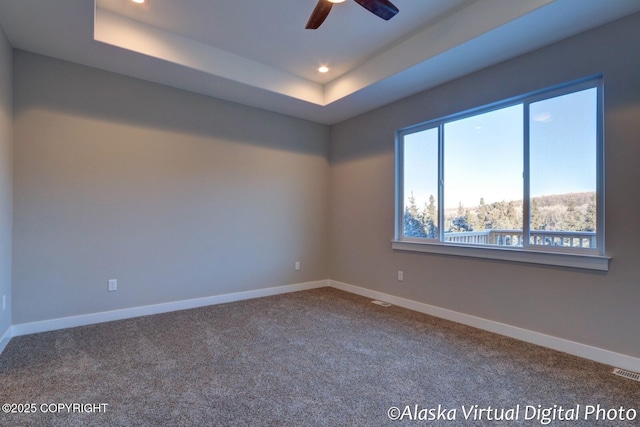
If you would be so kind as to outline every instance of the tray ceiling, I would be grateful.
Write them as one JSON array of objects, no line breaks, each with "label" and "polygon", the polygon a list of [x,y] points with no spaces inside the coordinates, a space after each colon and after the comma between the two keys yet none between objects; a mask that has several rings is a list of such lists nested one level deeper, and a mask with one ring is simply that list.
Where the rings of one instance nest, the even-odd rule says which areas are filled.
[{"label": "tray ceiling", "polygon": [[[392,0],[401,12],[389,21],[381,20],[352,1],[335,5],[325,23],[317,30],[304,30],[305,24],[317,0],[151,0],[140,6],[129,0],[0,0],[0,22],[14,47],[195,92],[328,124],[336,123],[404,97],[640,10],[638,0]],[[316,70],[322,64],[331,70],[324,75]]]}]

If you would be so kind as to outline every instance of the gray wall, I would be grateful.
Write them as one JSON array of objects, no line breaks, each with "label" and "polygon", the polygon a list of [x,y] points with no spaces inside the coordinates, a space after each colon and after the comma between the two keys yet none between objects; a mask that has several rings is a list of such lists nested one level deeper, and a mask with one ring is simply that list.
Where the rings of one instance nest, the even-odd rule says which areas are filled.
[{"label": "gray wall", "polygon": [[[441,86],[329,128],[311,123],[20,51],[14,54],[13,324],[329,278],[640,358],[640,343],[635,337],[640,320],[637,307],[640,296],[640,228],[637,223],[640,197],[634,186],[640,179],[637,163],[640,152],[640,62],[636,42],[640,37],[640,13],[617,22]],[[606,113],[607,253],[614,258],[608,273],[495,261],[391,251],[394,221],[394,133],[395,129],[599,72],[604,72]],[[6,39],[0,40],[0,252],[0,289],[11,294],[11,59]],[[118,278],[120,290],[112,294],[106,291],[108,278]],[[0,333],[10,323],[6,314],[0,318]],[[405,282],[396,282],[396,270],[404,270]],[[302,272],[292,270],[296,260],[302,261]]]},{"label": "gray wall", "polygon": [[[318,280],[327,278],[327,219],[329,167],[328,163],[329,127],[16,50],[14,56],[14,131],[15,135],[13,324]],[[107,293],[107,279],[118,279],[119,291]],[[295,261],[302,262],[301,272],[294,271]]]},{"label": "gray wall", "polygon": [[[12,267],[12,205],[13,201],[12,190],[13,127],[12,122],[13,117],[12,106],[12,49],[1,26],[0,27],[0,336],[1,338],[11,325],[11,289]],[[2,295],[6,295],[7,310],[2,311]]]},{"label": "gray wall", "polygon": [[[640,57],[637,44],[640,39],[640,13],[443,85],[334,126],[331,139],[330,278],[351,284],[640,358],[640,341],[637,336],[640,319],[640,228],[639,224],[640,194],[636,188],[640,180]],[[400,128],[603,71],[605,80],[606,180],[606,251],[613,259],[608,273],[562,268],[407,252],[395,252],[391,249],[394,227],[394,131]],[[396,270],[404,270],[404,283],[396,280]]]}]

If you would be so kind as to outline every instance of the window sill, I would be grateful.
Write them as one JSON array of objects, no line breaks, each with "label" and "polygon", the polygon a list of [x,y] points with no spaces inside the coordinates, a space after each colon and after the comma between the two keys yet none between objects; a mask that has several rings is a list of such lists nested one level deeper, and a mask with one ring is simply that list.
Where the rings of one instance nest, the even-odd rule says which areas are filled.
[{"label": "window sill", "polygon": [[393,240],[391,245],[394,250],[430,253],[457,256],[489,259],[567,267],[603,271],[608,271],[610,258],[605,256],[586,254],[560,253],[526,250],[515,248],[497,248],[482,246],[465,246],[450,244],[429,243]]}]

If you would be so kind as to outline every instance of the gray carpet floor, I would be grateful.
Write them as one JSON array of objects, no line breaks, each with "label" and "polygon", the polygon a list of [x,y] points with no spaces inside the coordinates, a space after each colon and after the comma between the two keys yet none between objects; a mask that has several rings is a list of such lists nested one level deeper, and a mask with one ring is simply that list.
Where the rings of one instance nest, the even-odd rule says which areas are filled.
[{"label": "gray carpet floor", "polygon": [[[0,357],[0,403],[35,404],[35,413],[0,413],[0,425],[23,426],[370,426],[403,425],[471,426],[531,425],[590,426],[640,426],[640,383],[613,375],[611,367],[400,308],[376,306],[368,299],[329,288],[320,289],[13,338]],[[598,412],[586,416],[587,408],[600,409],[599,416],[615,419],[597,421]],[[78,412],[103,403],[100,412]],[[637,412],[635,420],[620,420],[619,407],[628,418]],[[543,409],[556,419],[546,423]],[[442,414],[450,420],[428,419]],[[82,404],[68,409],[58,404]],[[402,416],[402,420],[390,420],[389,415]],[[472,413],[465,421],[465,411]],[[580,418],[562,421],[557,418]]]}]

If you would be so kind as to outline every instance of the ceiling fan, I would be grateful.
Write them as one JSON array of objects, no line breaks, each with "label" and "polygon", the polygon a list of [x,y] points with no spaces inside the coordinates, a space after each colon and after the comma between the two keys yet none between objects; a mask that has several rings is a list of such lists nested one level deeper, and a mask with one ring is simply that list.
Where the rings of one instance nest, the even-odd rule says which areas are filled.
[{"label": "ceiling fan", "polygon": [[[389,20],[399,12],[399,9],[388,0],[354,0],[360,5],[372,13],[385,20]],[[332,7],[333,3],[339,3],[345,0],[319,0],[310,17],[306,25],[305,29],[317,29],[324,21],[328,15]]]}]

